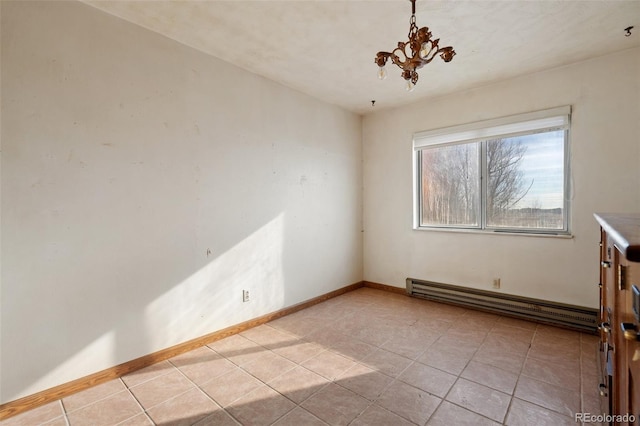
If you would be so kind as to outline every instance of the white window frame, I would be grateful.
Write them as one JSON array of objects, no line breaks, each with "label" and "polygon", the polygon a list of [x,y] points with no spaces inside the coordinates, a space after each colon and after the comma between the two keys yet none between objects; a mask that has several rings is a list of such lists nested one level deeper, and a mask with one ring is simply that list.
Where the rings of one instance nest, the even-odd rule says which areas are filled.
[{"label": "white window frame", "polygon": [[[528,235],[570,236],[570,161],[569,138],[571,111],[571,106],[564,106],[555,108],[449,127],[419,132],[415,133],[413,137],[413,187],[414,203],[413,230],[437,230]],[[486,181],[484,174],[486,157],[485,148],[486,144],[481,144],[479,165],[483,182],[480,186],[480,217],[478,226],[454,225],[421,225],[421,196],[422,198],[420,152],[423,148],[482,142],[492,139],[513,137],[559,130],[564,130],[565,134],[564,151],[564,178],[563,229],[553,230],[548,229],[491,227],[486,225]]]}]

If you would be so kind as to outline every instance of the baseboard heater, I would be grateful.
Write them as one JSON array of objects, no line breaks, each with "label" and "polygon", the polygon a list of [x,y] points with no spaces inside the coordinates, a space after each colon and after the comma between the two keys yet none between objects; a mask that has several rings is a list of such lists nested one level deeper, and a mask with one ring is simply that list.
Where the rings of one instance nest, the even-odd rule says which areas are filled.
[{"label": "baseboard heater", "polygon": [[506,294],[415,279],[406,278],[406,287],[408,295],[425,299],[467,307],[513,317],[554,325],[595,334],[597,330],[598,310],[589,308]]}]

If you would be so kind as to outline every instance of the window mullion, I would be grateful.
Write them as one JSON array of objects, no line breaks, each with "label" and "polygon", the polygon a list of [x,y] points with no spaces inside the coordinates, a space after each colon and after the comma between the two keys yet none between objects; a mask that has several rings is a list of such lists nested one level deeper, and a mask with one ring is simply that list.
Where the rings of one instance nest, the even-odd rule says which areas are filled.
[{"label": "window mullion", "polygon": [[480,158],[480,165],[479,169],[480,179],[479,178],[480,186],[480,229],[486,229],[487,213],[486,215],[487,199],[487,185],[488,177],[487,152],[486,141],[481,141],[483,142],[479,142],[480,146],[479,152]]},{"label": "window mullion", "polygon": [[570,224],[570,217],[569,198],[572,194],[571,179],[572,174],[571,171],[569,148],[570,139],[569,138],[569,128],[564,131],[564,182],[563,217],[564,231],[568,232]]}]

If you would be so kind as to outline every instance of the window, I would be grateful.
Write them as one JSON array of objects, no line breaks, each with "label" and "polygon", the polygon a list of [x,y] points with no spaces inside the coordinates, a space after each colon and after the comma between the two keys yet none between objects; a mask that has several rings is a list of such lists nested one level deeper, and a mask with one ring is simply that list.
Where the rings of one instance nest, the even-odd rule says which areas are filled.
[{"label": "window", "polygon": [[568,135],[570,107],[553,109],[466,125],[418,133],[414,137],[415,175],[415,228],[466,229],[484,231],[547,234],[568,234]]}]

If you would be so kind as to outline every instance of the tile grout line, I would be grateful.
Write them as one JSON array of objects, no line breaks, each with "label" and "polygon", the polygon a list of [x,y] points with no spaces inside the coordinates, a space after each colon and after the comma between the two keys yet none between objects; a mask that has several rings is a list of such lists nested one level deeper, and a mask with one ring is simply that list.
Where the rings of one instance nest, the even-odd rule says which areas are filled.
[{"label": "tile grout line", "polygon": [[[401,380],[400,378],[404,372],[408,370],[413,365],[417,363],[421,364],[416,360],[421,356],[432,346],[434,345],[439,338],[443,335],[444,331],[441,334],[413,359],[405,357],[402,355],[386,349],[381,346],[392,340],[392,338],[385,340],[385,342],[378,346],[375,352],[383,350],[393,354],[410,360],[411,362],[394,377],[388,376],[392,379],[387,386],[385,386],[378,396],[370,402],[366,409],[361,412],[356,418],[360,417],[367,409],[374,405],[392,413],[414,424],[414,422],[400,414],[389,410],[376,404],[376,403],[380,396],[384,394],[392,385],[398,382],[419,390],[420,392],[424,392],[441,400],[427,420],[426,418],[425,425],[445,399],[439,397]],[[412,324],[419,322],[416,319]],[[450,323],[449,328],[453,325]],[[375,370],[383,374],[382,372]]]},{"label": "tile grout line", "polygon": [[[374,405],[390,412],[392,412],[375,404],[377,400],[394,382],[398,381],[398,378],[413,362],[398,373],[397,377],[392,377],[378,371],[379,370],[374,370],[390,378],[391,380],[388,385],[387,384],[375,399],[371,400],[336,382],[340,377],[330,378],[319,375],[329,381],[306,398],[296,406],[308,412],[302,405],[305,402],[310,399],[319,392],[332,384],[333,384],[365,400],[367,403],[366,407],[361,410],[354,419],[353,419],[348,423],[350,424],[361,416],[368,409]],[[365,355],[364,359],[354,359],[333,351],[331,347],[328,348],[323,346],[325,350],[309,358],[310,359],[314,358],[324,352],[329,351],[337,355],[342,356],[358,365],[371,368],[361,362],[368,358]],[[355,337],[349,335],[345,335],[352,341],[358,341],[375,347],[375,350],[371,352],[368,356],[380,350],[386,350],[382,348],[383,345],[392,339],[392,338],[387,339],[379,345],[372,345],[369,343]],[[314,374],[320,375],[316,372],[309,369],[301,364],[297,364],[301,367]],[[352,368],[356,367],[355,365],[340,373],[343,375]],[[311,414],[316,417],[312,412]],[[398,415],[395,412],[394,415]]]},{"label": "tile grout line", "polygon": [[66,426],[70,426],[70,422],[68,418],[66,410],[63,403],[62,399],[59,399],[58,401],[62,410],[63,414],[63,417],[65,421]]},{"label": "tile grout line", "polygon": [[[484,344],[486,342],[487,338],[492,330],[495,329],[495,323],[484,338],[482,342],[478,347],[473,353],[467,362],[464,367],[457,376],[456,379],[445,395],[438,406],[438,409],[442,404],[445,401],[459,407],[477,414],[490,420],[495,421],[480,413],[473,411],[466,407],[463,407],[453,402],[446,399],[460,379],[467,380],[482,385],[490,389],[494,389],[493,388],[462,377],[462,375],[478,351]],[[509,404],[505,413],[502,424],[506,418],[513,396],[511,394]],[[425,424],[431,419],[437,410],[437,408],[429,418]],[[496,323],[498,320],[496,318]]]},{"label": "tile grout line", "polygon": [[[442,399],[438,407],[439,408],[445,401],[456,406],[481,416],[493,422],[494,420],[480,413],[471,410],[467,407],[462,406],[446,399],[460,379],[465,380],[484,386],[488,388],[502,393],[506,393],[486,385],[464,377],[462,375],[480,349],[486,342],[490,334],[495,328],[501,316],[499,314],[498,317],[494,322],[491,329],[487,333],[480,344],[477,349],[475,349],[467,362],[460,372],[456,377],[456,379],[445,395]],[[507,407],[503,420],[506,418],[513,395],[510,395],[509,405]],[[427,421],[427,423],[431,419],[437,410],[437,408]],[[470,311],[465,314],[466,316]],[[503,422],[500,424],[504,424],[504,420]]]},{"label": "tile grout line", "polygon": [[[258,381],[263,385],[271,389],[296,405],[292,409],[284,413],[273,422],[274,423],[278,421],[290,413],[297,408],[300,408],[309,412],[300,405],[333,382],[329,381],[320,387],[314,392],[302,401],[298,403],[294,401],[274,388],[268,383],[257,377],[243,368],[241,364],[236,364],[227,357],[211,348],[209,348],[224,359],[233,364],[235,368],[238,368]],[[331,380],[323,376],[322,376],[315,372],[310,370],[304,366],[278,354],[271,349],[262,345],[246,336],[241,336],[258,345],[265,350],[296,364],[296,366],[289,370],[273,378],[272,381],[297,367],[305,368],[304,369],[325,379]],[[207,394],[200,386],[192,382],[198,389],[236,421],[241,424],[240,420],[236,418],[233,414]],[[252,393],[258,389],[254,389],[249,392],[241,396],[229,403],[229,405]],[[324,348],[321,352],[305,360],[304,362],[317,356],[322,353],[326,352],[328,349]],[[226,373],[205,382],[208,383],[228,373]],[[295,339],[299,341],[303,339]]]},{"label": "tile grout line", "polygon": [[[110,398],[117,394],[127,392],[131,395],[144,413],[144,409],[139,403],[135,397],[131,392],[128,386],[123,382],[121,377],[112,380],[120,381],[123,385],[124,389],[113,392],[91,402],[83,405],[79,407],[72,410],[68,410],[64,403],[63,399],[59,399],[63,412],[63,414],[69,426],[70,422],[68,419],[69,415]],[[123,420],[125,421],[140,414],[140,412],[131,417]]]},{"label": "tile grout line", "polygon": [[[573,420],[570,416],[555,410],[525,399],[519,398],[515,395],[516,389],[521,377],[524,377],[529,379],[538,381],[542,383],[547,384],[554,386],[557,386],[535,378],[524,375],[521,373],[524,371],[524,367],[527,361],[530,357],[530,352],[532,348],[532,345],[535,339],[538,334],[538,327],[537,325],[526,355],[525,360],[518,375],[518,379],[514,391],[513,397],[511,403],[515,399],[519,400],[551,412],[564,417],[568,419]],[[541,360],[532,356],[531,359],[536,360],[548,362],[550,361]],[[580,391],[581,393],[581,386]],[[581,335],[580,338],[581,341]],[[582,400],[582,394],[581,397]]]},{"label": "tile grout line", "polygon": [[[196,383],[187,376],[179,367],[174,364],[170,360],[166,360],[172,364],[179,372],[182,376],[188,380],[194,387],[208,399],[221,409],[235,421],[240,424],[243,423],[238,419],[229,411],[219,403],[213,399],[209,394]],[[169,399],[161,403],[156,405],[157,406],[168,401],[176,398],[192,390],[193,389],[189,389],[184,392]],[[196,424],[206,419],[215,413],[209,413],[201,419],[196,422]],[[211,350],[215,353],[221,356],[230,363],[235,364],[227,358],[221,355],[213,349],[209,348]],[[205,382],[208,383],[226,374],[225,373]],[[250,392],[232,401],[230,404],[238,400],[244,396],[252,392]],[[235,366],[236,368],[240,368],[240,366]]]},{"label": "tile grout line", "polygon": [[512,409],[514,400],[517,399],[516,394],[517,389],[521,379],[524,368],[529,358],[529,355],[531,351],[533,343],[535,339],[538,332],[538,326],[537,323],[534,329],[533,334],[529,342],[529,346],[525,355],[524,359],[517,376],[516,382],[514,386],[512,395],[504,418],[502,424],[505,425],[508,417]]},{"label": "tile grout line", "polygon": [[[450,326],[439,335],[437,339],[432,342],[413,359],[407,357],[411,362],[394,377],[392,377],[390,382],[380,393],[375,399],[371,401],[367,408],[360,413],[356,418],[360,416],[370,407],[374,405],[392,413],[412,423],[414,423],[411,420],[397,413],[395,413],[387,409],[376,404],[376,402],[380,396],[390,388],[394,383],[398,382],[418,390],[439,399],[440,401],[430,416],[426,419],[425,424],[427,423],[443,402],[445,399],[433,394],[430,392],[421,389],[400,379],[400,378],[404,372],[417,363],[423,365],[425,365],[416,360],[423,355],[431,346],[435,345],[436,341],[445,334],[443,333],[453,326],[451,323]],[[389,338],[382,344],[378,346],[376,351],[380,350],[384,350],[399,356],[406,358],[402,355],[383,348],[382,346],[393,339]],[[439,369],[438,370],[448,374],[451,373]],[[416,319],[412,324],[419,322]],[[430,367],[436,369],[435,367]]]},{"label": "tile grout line", "polygon": [[[348,423],[350,424],[363,414],[366,410],[374,404],[374,401],[369,400],[363,396],[347,388],[336,382],[339,377],[331,378],[323,376],[316,372],[309,369],[305,366],[302,363],[314,358],[328,351],[339,356],[341,356],[359,365],[359,361],[333,351],[331,347],[325,347],[324,345],[318,345],[325,349],[305,360],[295,364],[300,367],[329,381],[321,386],[303,400],[298,403],[290,399],[285,395],[282,394],[265,382],[262,383],[264,384],[279,394],[296,404],[295,407],[285,413],[273,422],[271,424],[273,425],[296,409],[298,407],[324,423],[327,424],[324,420],[320,419],[313,413],[305,409],[302,404],[332,384],[336,385],[345,390],[367,401],[367,406],[353,419]],[[342,375],[355,366],[354,365],[342,372]],[[280,375],[272,379],[273,380],[287,373],[285,372]],[[275,354],[279,355],[271,349],[266,348]],[[351,340],[359,340],[349,336]],[[298,340],[304,340],[301,336]],[[323,328],[327,328],[326,324]],[[277,330],[277,328],[271,327],[273,328]],[[315,343],[314,341],[309,343]],[[379,347],[375,348],[379,350]],[[288,372],[292,370],[287,370]],[[250,374],[252,373],[246,372]]]},{"label": "tile grout line", "polygon": [[[121,422],[119,424],[132,418],[140,414],[142,414],[150,420],[153,425],[157,424],[151,418],[145,409],[140,402],[132,392],[130,387],[126,385],[126,384],[122,378],[120,378],[122,377],[118,378],[123,384],[125,386],[126,390],[140,408],[141,409],[141,413],[136,414],[136,415],[124,420]],[[151,379],[141,383],[145,383],[151,380],[153,379]],[[157,376],[160,377],[162,376]]]}]

